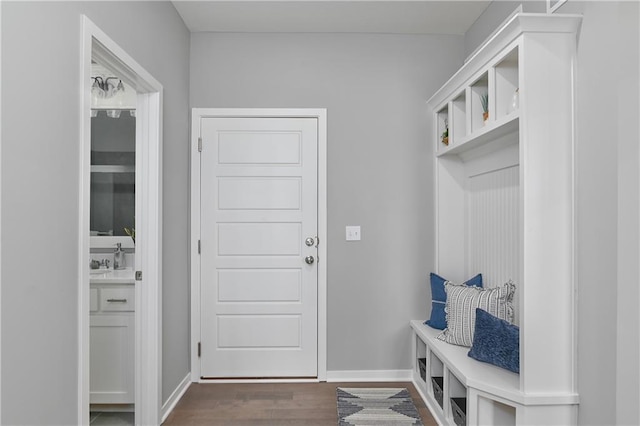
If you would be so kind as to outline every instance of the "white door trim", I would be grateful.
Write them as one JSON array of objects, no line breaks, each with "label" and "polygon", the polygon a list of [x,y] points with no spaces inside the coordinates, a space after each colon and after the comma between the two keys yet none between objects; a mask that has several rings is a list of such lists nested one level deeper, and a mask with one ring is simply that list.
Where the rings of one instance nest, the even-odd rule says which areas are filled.
[{"label": "white door trim", "polygon": [[[2,286],[0,281],[0,330],[1,328],[1,317],[2,319],[1,310],[2,301],[1,294],[1,290]],[[0,389],[0,421],[2,418],[2,393]],[[2,93],[1,86],[1,82],[2,80],[1,75],[2,65],[1,54],[0,57],[0,93]],[[2,364],[1,359],[2,349],[2,345],[1,343],[2,339],[0,334],[0,367]],[[0,165],[2,160],[1,149],[2,143],[1,141],[2,137],[0,131]],[[2,22],[2,3],[0,0],[0,22]],[[1,30],[0,32],[0,46],[2,45],[1,40],[2,42]],[[0,123],[2,122],[1,118],[2,114],[0,105]],[[0,378],[2,376],[1,367],[0,368]],[[0,212],[1,210],[1,195],[0,198]],[[1,276],[1,269],[1,265],[0,267],[0,278]],[[3,263],[0,259],[0,265]],[[0,189],[1,187],[1,179],[0,181]],[[1,249],[0,251],[0,258],[1,258]],[[1,169],[0,171],[0,177],[1,175]],[[1,229],[0,234],[1,236]],[[1,224],[1,218],[0,221]]]},{"label": "white door trim", "polygon": [[160,424],[162,389],[161,382],[162,278],[161,262],[162,246],[162,85],[91,21],[83,14],[82,25],[80,128],[79,244],[78,295],[78,367],[78,424],[89,424],[90,387],[89,383],[89,263],[90,241],[89,237],[91,120],[90,113],[90,97],[91,57],[97,58],[135,88],[138,93],[137,106],[136,147],[137,159],[136,187],[143,191],[136,191],[136,217],[136,239],[137,245],[135,265],[136,269],[144,272],[143,281],[135,284],[135,333],[136,337],[135,372],[135,424]]},{"label": "white door trim", "polygon": [[200,159],[198,147],[200,120],[206,117],[281,118],[316,118],[318,123],[318,235],[320,243],[318,249],[318,352],[317,356],[318,368],[318,381],[326,381],[327,369],[327,113],[326,109],[280,109],[192,108],[192,127],[190,157],[191,179],[190,205],[191,211],[190,221],[191,301],[191,382],[207,382],[216,380],[202,380],[198,352],[198,345],[200,333],[200,257],[198,253],[198,243],[200,232]]}]

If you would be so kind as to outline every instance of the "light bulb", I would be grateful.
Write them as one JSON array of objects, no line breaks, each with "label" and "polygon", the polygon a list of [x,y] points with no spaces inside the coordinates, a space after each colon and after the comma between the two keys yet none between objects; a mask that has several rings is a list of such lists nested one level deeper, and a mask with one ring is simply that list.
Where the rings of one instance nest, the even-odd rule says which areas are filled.
[{"label": "light bulb", "polygon": [[122,108],[124,105],[125,89],[121,80],[120,80],[114,92],[113,101],[113,102],[116,107]]}]

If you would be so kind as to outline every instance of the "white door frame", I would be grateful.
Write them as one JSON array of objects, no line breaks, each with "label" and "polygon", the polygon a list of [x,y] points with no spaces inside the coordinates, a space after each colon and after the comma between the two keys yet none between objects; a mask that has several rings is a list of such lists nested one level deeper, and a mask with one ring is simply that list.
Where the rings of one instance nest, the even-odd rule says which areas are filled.
[{"label": "white door frame", "polygon": [[78,424],[88,424],[90,399],[89,362],[90,341],[89,328],[89,299],[90,289],[89,280],[90,240],[89,236],[90,212],[90,162],[91,140],[90,94],[91,61],[92,57],[115,72],[138,92],[136,111],[136,188],[142,188],[136,191],[136,244],[135,269],[144,272],[143,279],[135,283],[135,424],[160,424],[162,400],[161,360],[162,278],[161,262],[162,246],[162,85],[91,21],[83,14],[82,20],[81,84],[80,173],[79,202],[80,221],[79,226],[78,315],[79,332],[78,357],[79,361],[78,382]]},{"label": "white door frame", "polygon": [[[191,176],[190,256],[191,306],[191,382],[222,382],[223,380],[201,379],[200,360],[198,353],[198,344],[201,332],[200,321],[201,314],[200,303],[200,257],[198,253],[198,242],[200,235],[200,156],[198,149],[198,139],[200,135],[200,120],[206,117],[229,118],[233,117],[250,118],[316,118],[318,122],[318,182],[318,235],[320,243],[318,247],[318,322],[318,352],[317,356],[318,368],[318,381],[326,381],[327,369],[327,113],[326,109],[275,109],[193,108],[192,115],[190,160]],[[246,380],[249,381],[295,381],[286,380]]]},{"label": "white door frame", "polygon": [[[1,310],[2,301],[1,294],[1,290],[2,286],[0,281],[0,330],[1,328],[1,317],[2,319]],[[2,418],[2,393],[0,389],[0,422]],[[0,93],[2,93],[1,84],[2,80],[1,75],[2,64],[1,55],[0,56]],[[2,349],[2,345],[1,343],[2,339],[0,334],[0,367],[2,364],[1,359]],[[2,157],[1,152],[2,141],[1,132],[0,133],[0,165]],[[0,0],[0,23],[2,20],[2,3]],[[1,276],[1,264],[2,266],[1,257],[1,249],[0,252],[0,278]],[[1,30],[0,32],[0,46],[2,45],[1,40],[2,42]],[[0,105],[0,123],[2,122],[1,118],[2,114]],[[0,212],[1,210],[1,193],[0,196]],[[0,378],[2,377],[1,366],[0,368]],[[1,187],[1,179],[0,181],[0,189]],[[2,233],[0,229],[0,237]],[[1,175],[1,169],[0,171],[0,177]],[[0,384],[0,388],[2,387]],[[1,224],[1,217],[0,222]]]}]

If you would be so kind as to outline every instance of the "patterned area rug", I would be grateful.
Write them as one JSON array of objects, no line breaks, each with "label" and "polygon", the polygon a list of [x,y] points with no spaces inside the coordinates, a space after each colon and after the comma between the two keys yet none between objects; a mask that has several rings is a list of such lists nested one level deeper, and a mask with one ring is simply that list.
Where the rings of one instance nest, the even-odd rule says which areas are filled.
[{"label": "patterned area rug", "polygon": [[339,426],[363,426],[370,425],[399,426],[411,425],[423,426],[420,417],[407,389],[403,388],[337,388],[337,399]]}]

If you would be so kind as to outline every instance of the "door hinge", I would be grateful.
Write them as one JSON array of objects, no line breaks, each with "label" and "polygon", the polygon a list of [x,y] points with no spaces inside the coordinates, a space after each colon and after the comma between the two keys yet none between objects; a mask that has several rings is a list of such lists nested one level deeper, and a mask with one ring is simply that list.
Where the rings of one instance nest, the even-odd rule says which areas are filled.
[{"label": "door hinge", "polygon": [[200,357],[201,357],[201,342],[198,342],[197,347],[197,356]]},{"label": "door hinge", "polygon": [[201,240],[198,240],[198,254],[201,254]]},{"label": "door hinge", "polygon": [[135,274],[135,280],[137,281],[141,281],[142,279],[142,271],[136,271]]},{"label": "door hinge", "polygon": [[198,151],[201,152],[202,152],[202,137],[199,137],[198,140]]}]

